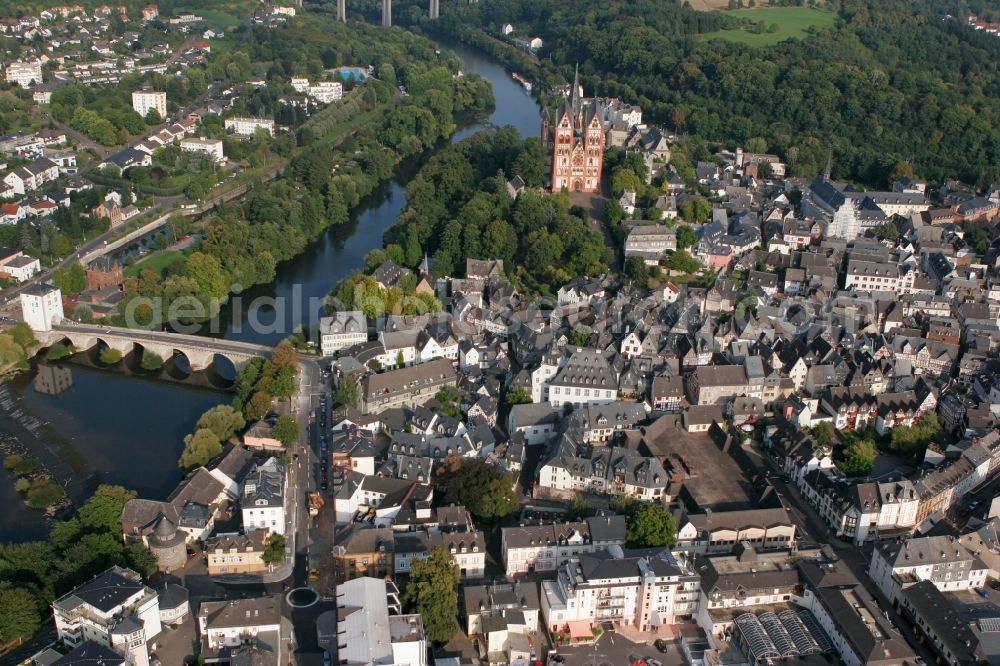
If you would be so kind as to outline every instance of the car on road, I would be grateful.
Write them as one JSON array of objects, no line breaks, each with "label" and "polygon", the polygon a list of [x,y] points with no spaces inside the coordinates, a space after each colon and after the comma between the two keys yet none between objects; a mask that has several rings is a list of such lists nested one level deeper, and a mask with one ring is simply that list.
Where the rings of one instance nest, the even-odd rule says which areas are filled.
[{"label": "car on road", "polygon": [[654,647],[660,652],[665,654],[668,650],[668,645],[666,641],[662,639],[656,639],[654,642]]}]

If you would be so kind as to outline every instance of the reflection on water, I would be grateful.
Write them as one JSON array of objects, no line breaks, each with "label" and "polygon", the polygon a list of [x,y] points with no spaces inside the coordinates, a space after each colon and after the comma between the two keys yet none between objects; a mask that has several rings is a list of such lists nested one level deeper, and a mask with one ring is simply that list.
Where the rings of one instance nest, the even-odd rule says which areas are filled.
[{"label": "reflection on water", "polygon": [[[183,447],[183,439],[203,412],[216,405],[230,402],[231,394],[66,363],[39,363],[30,373],[23,373],[0,389],[0,431],[14,438],[60,480],[69,479],[68,492],[77,503],[86,498],[99,483],[121,484],[150,499],[165,499],[182,476],[177,462]],[[13,480],[5,472],[0,475],[0,542],[22,540],[43,535],[45,530],[39,515],[22,504],[13,489]]]},{"label": "reflection on water", "polygon": [[71,369],[67,366],[45,363],[40,363],[36,368],[36,375],[32,385],[35,391],[41,394],[53,396],[57,395],[71,388],[73,384],[73,377]]}]

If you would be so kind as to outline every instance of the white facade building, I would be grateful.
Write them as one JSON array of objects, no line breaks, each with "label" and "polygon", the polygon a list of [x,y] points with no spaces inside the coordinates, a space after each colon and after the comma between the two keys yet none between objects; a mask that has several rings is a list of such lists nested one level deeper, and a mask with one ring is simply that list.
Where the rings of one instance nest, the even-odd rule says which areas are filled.
[{"label": "white facade building", "polygon": [[901,542],[883,542],[874,549],[869,570],[870,576],[885,596],[895,604],[901,600],[903,589],[925,580],[932,581],[941,592],[951,592],[983,587],[990,570],[986,564],[953,537],[944,535],[909,539]]},{"label": "white facade building", "polygon": [[393,582],[370,577],[360,577],[337,585],[336,594],[338,618],[338,656],[344,664],[395,664],[411,666],[427,666],[428,644],[424,633],[421,615],[400,615],[401,605],[398,590]]},{"label": "white facade building", "polygon": [[328,104],[332,102],[341,100],[343,95],[343,87],[340,82],[332,81],[322,81],[313,86],[309,86],[307,94],[318,103]]},{"label": "white facade building", "polygon": [[187,152],[194,152],[207,154],[215,161],[220,163],[225,161],[223,146],[223,142],[218,140],[194,137],[183,139],[180,144],[181,150]]},{"label": "white facade building", "polygon": [[60,323],[64,316],[61,291],[52,285],[43,283],[38,283],[30,286],[20,293],[20,298],[22,313],[22,319],[35,331],[52,331],[52,325]]},{"label": "white facade building", "polygon": [[17,282],[22,283],[28,280],[41,271],[39,260],[24,254],[19,251],[1,260],[0,261],[0,275],[5,274]]},{"label": "white facade building", "polygon": [[554,571],[566,558],[606,549],[612,546],[624,546],[626,532],[624,516],[597,516],[580,522],[554,525],[526,525],[501,529],[501,545],[507,576],[532,572]]},{"label": "white facade building", "polygon": [[319,321],[319,340],[322,356],[332,356],[339,350],[368,341],[367,319],[361,311],[336,312],[333,316],[321,317]]},{"label": "white facade building", "polygon": [[644,631],[655,631],[661,626],[674,624],[693,617],[697,611],[700,587],[700,580],[693,570],[682,564],[666,549],[656,554],[630,554],[619,547],[613,547],[605,551],[581,555],[560,566],[556,579],[543,581],[541,598],[542,612],[549,632],[585,636],[593,627],[605,622],[614,622]]},{"label": "white facade building", "polygon": [[243,526],[247,531],[265,529],[272,533],[285,534],[285,464],[275,456],[263,464],[256,466],[244,481],[241,504],[242,508]]},{"label": "white facade building", "polygon": [[43,83],[42,66],[41,60],[34,58],[27,61],[18,61],[12,62],[6,67],[5,77],[8,82],[15,83],[24,88],[29,88],[35,84]]},{"label": "white facade building", "polygon": [[217,653],[226,648],[240,647],[250,638],[255,639],[259,646],[265,646],[278,658],[274,663],[285,663],[285,659],[281,658],[283,648],[281,636],[281,598],[278,594],[263,597],[234,599],[218,601],[205,601],[200,604],[198,615],[198,625],[202,643],[203,652]]},{"label": "white facade building", "polygon": [[167,116],[166,93],[161,91],[142,90],[132,92],[132,104],[133,108],[138,114],[144,118],[151,109],[155,109],[162,120]]},{"label": "white facade building", "polygon": [[147,643],[161,631],[160,615],[157,592],[143,584],[140,576],[136,572],[116,566],[95,577],[54,602],[52,608],[58,639],[70,647],[76,647],[89,640],[111,648],[124,655],[133,666],[149,666]]},{"label": "white facade building", "polygon": [[270,119],[253,118],[245,117],[233,117],[225,120],[224,125],[226,130],[243,137],[251,137],[255,135],[258,129],[262,129],[272,136],[274,133],[274,121]]}]

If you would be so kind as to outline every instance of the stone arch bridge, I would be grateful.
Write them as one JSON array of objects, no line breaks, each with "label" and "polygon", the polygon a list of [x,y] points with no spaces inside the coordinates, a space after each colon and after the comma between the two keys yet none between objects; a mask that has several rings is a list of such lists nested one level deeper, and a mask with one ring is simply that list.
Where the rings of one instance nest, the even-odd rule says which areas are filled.
[{"label": "stone arch bridge", "polygon": [[133,351],[137,345],[158,355],[166,362],[178,356],[185,356],[192,372],[205,370],[212,366],[217,355],[227,359],[237,371],[256,356],[269,357],[273,349],[267,346],[200,336],[138,329],[69,323],[53,325],[52,331],[34,332],[40,342],[50,345],[67,340],[78,350],[90,349],[102,343],[109,348],[118,350],[124,357]]}]

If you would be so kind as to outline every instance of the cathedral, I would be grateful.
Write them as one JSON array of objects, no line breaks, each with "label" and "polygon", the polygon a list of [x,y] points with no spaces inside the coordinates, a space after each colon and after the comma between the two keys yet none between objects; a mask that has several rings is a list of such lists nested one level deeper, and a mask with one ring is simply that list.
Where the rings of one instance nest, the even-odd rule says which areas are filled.
[{"label": "cathedral", "polygon": [[551,188],[554,193],[565,188],[572,192],[599,192],[605,145],[605,133],[599,101],[582,99],[578,69],[568,99],[560,104],[553,123],[546,112],[542,114],[542,145],[552,149],[551,166],[552,171]]}]

